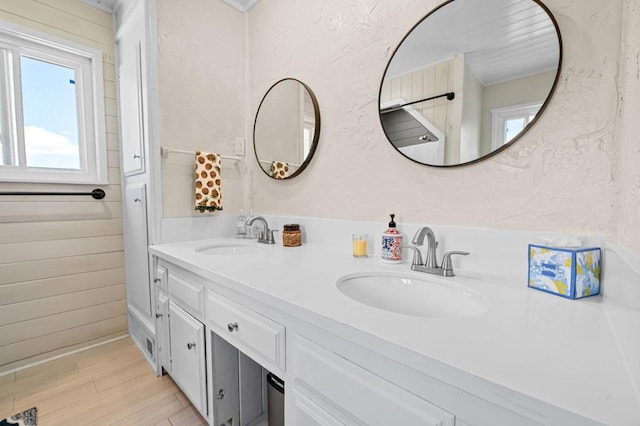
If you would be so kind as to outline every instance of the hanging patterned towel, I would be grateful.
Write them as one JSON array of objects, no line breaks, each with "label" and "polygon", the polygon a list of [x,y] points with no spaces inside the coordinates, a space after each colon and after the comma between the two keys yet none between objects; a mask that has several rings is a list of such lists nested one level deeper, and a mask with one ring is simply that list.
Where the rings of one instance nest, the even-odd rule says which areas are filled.
[{"label": "hanging patterned towel", "polygon": [[270,169],[271,177],[278,179],[284,179],[289,176],[290,168],[288,163],[279,161],[272,161]]},{"label": "hanging patterned towel", "polygon": [[195,209],[203,213],[206,211],[222,210],[221,169],[221,160],[218,154],[197,151],[195,157]]}]

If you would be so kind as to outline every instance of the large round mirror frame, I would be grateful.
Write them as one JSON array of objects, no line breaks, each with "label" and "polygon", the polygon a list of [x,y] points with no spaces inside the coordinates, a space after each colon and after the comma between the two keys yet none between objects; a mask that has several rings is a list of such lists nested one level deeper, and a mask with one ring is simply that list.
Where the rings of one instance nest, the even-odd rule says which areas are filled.
[{"label": "large round mirror frame", "polygon": [[[520,133],[507,143],[473,160],[462,163],[445,165],[435,164],[428,164],[414,159],[406,155],[392,143],[383,123],[383,119],[381,109],[381,105],[379,104],[379,118],[384,132],[390,144],[404,157],[416,163],[433,167],[455,167],[471,165],[491,157],[501,152],[511,146],[529,131],[536,123],[545,110],[555,92],[559,80],[563,59],[563,48],[562,39],[558,23],[549,8],[540,0],[531,0],[543,9],[554,26],[558,40],[558,65],[556,75],[552,85],[546,98],[536,115],[523,129]],[[442,8],[457,0],[448,0],[443,3],[432,10],[415,24],[405,35],[394,50],[385,68],[381,82],[378,97],[379,103],[382,97],[382,93],[386,75],[390,67],[392,60],[404,42],[418,26],[425,22],[429,17]]]},{"label": "large round mirror frame", "polygon": [[[320,133],[320,114],[318,101],[314,93],[308,85],[297,79],[289,77],[275,82],[267,91],[263,97],[257,109],[254,121],[253,136],[254,154],[259,167],[266,175],[275,180],[283,180],[290,179],[297,176],[304,171],[313,157],[317,147]],[[293,173],[286,177],[282,178],[276,178],[269,173],[261,164],[261,161],[258,155],[256,132],[259,114],[262,107],[270,93],[277,85],[287,81],[292,81],[298,83],[305,89],[311,100],[314,110],[314,129],[313,136],[307,156],[297,169]]]}]

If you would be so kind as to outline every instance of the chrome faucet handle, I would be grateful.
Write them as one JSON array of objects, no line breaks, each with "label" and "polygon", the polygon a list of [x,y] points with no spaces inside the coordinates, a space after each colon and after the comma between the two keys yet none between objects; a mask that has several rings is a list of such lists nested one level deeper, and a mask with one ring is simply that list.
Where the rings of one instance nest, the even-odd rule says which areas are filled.
[{"label": "chrome faucet handle", "polygon": [[416,246],[412,245],[403,245],[399,246],[404,249],[405,248],[413,249],[414,253],[412,264],[412,267],[418,265],[422,265],[423,263],[422,256],[420,251]]},{"label": "chrome faucet handle", "polygon": [[460,251],[451,251],[446,253],[445,253],[442,260],[442,264],[441,268],[443,271],[443,276],[450,277],[455,276],[451,259],[451,255],[468,255],[471,253]]},{"label": "chrome faucet handle", "polygon": [[266,233],[267,233],[266,237],[268,245],[269,244],[275,244],[275,240],[274,235],[275,232],[279,232],[279,230],[275,229],[273,230],[267,229]]}]

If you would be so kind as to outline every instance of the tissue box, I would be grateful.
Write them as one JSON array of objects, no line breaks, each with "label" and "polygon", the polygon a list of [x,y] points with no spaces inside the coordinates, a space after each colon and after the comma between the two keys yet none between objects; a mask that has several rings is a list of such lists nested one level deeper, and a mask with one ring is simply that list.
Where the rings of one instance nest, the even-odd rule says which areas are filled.
[{"label": "tissue box", "polygon": [[536,289],[572,299],[594,296],[600,293],[601,248],[560,248],[529,244],[529,269],[528,286]]}]

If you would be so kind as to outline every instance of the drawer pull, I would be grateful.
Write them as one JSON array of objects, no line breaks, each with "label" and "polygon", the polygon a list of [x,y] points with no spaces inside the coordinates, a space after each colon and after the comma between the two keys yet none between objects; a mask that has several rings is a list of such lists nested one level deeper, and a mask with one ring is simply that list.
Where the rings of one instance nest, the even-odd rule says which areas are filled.
[{"label": "drawer pull", "polygon": [[228,323],[227,327],[228,327],[229,332],[237,331],[238,329],[238,323],[236,322],[234,323]]},{"label": "drawer pull", "polygon": [[159,278],[154,278],[153,281],[155,283],[157,283],[161,281],[161,279]]},{"label": "drawer pull", "polygon": [[163,317],[163,314],[156,313],[155,316],[157,319]]},{"label": "drawer pull", "polygon": [[187,343],[187,347],[189,350],[193,349],[196,345],[196,343]]}]

